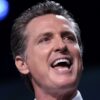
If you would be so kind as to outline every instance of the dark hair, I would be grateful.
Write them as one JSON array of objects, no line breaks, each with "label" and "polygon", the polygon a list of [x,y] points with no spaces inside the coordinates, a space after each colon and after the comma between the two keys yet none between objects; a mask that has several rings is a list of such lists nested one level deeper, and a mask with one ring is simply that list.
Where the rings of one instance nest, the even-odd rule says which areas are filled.
[{"label": "dark hair", "polygon": [[47,14],[55,14],[64,16],[69,21],[73,24],[74,31],[76,32],[78,39],[78,41],[82,52],[82,45],[80,35],[80,31],[78,26],[76,22],[71,17],[68,13],[68,11],[63,8],[60,4],[53,1],[46,1],[42,3],[40,3],[38,4],[33,6],[25,11],[25,12],[21,14],[21,16],[16,19],[14,24],[12,28],[11,41],[11,48],[14,59],[17,55],[21,55],[23,56],[26,49],[27,43],[27,35],[25,33],[26,31],[25,30],[28,23],[34,18],[38,16],[44,15]]},{"label": "dark hair", "polygon": [[[14,59],[15,59],[15,58],[17,55],[24,56],[25,51],[27,46],[27,35],[25,34],[26,30],[26,27],[29,22],[34,18],[40,16],[48,14],[52,14],[61,15],[65,17],[69,22],[73,24],[73,28],[75,32],[77,35],[78,40],[81,50],[82,53],[82,45],[80,36],[80,32],[79,28],[77,24],[74,20],[68,13],[68,11],[63,8],[60,4],[53,1],[46,1],[42,3],[38,3],[38,4],[33,6],[25,11],[25,12],[21,14],[21,16],[16,19],[14,24],[12,28],[11,41],[11,48]],[[29,86],[33,91],[31,82],[28,76],[27,74],[26,76],[23,77],[26,77],[26,82],[27,80]]]}]

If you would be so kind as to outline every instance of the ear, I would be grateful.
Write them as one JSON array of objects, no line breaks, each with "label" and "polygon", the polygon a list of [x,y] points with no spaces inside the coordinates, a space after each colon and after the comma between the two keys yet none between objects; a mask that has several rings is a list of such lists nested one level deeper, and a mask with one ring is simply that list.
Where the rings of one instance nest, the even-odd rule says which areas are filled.
[{"label": "ear", "polygon": [[27,65],[23,58],[20,56],[16,56],[15,60],[15,64],[19,72],[25,75],[29,73],[29,70]]}]

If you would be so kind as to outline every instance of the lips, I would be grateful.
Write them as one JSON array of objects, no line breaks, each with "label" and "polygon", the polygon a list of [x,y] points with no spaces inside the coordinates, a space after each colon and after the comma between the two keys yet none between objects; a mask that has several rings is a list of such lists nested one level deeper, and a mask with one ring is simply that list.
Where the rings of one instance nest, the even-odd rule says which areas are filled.
[{"label": "lips", "polygon": [[53,68],[59,67],[62,68],[66,68],[70,69],[71,65],[72,65],[72,61],[71,57],[69,58],[66,57],[62,58],[58,58],[52,61],[51,66]]}]

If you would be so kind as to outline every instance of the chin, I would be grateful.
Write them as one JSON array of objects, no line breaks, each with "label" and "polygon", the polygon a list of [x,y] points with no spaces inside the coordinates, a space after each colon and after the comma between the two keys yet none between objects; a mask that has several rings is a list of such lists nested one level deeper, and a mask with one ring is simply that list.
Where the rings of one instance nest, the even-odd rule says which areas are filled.
[{"label": "chin", "polygon": [[62,79],[57,81],[57,79],[55,83],[55,84],[57,88],[68,90],[67,89],[69,90],[70,89],[72,89],[72,90],[76,88],[78,84],[78,80],[76,79],[70,79],[66,78],[68,79]]},{"label": "chin", "polygon": [[73,84],[65,83],[58,83],[60,84],[56,84],[56,85],[53,89],[53,92],[52,90],[51,88],[51,93],[52,91],[54,95],[55,94],[59,94],[59,95],[68,93],[72,93],[76,91],[77,89],[77,85]]}]

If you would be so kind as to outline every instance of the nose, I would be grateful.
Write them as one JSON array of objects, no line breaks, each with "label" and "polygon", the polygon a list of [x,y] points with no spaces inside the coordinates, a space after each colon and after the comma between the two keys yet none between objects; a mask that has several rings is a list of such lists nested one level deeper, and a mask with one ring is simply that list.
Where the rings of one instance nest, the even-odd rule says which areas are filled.
[{"label": "nose", "polygon": [[65,52],[68,50],[67,45],[63,40],[62,38],[57,38],[55,42],[55,44],[54,48],[55,52],[67,53]]}]

